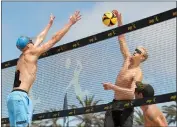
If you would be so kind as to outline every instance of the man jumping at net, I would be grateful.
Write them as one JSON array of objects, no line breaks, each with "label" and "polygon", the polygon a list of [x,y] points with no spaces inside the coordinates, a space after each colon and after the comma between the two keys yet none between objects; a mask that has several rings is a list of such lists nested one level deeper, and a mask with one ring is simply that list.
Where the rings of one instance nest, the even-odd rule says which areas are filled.
[{"label": "man jumping at net", "polygon": [[[141,63],[145,61],[148,57],[147,50],[144,48],[140,46],[138,46],[132,56],[130,53],[128,47],[126,43],[125,36],[123,35],[121,35],[117,37],[120,45],[120,49],[122,54],[124,58],[124,62],[119,74],[118,75],[115,84],[109,83],[111,82],[103,83],[104,90],[113,90],[114,92],[114,98],[113,102],[115,101],[124,100],[126,101],[134,99],[134,93],[136,85],[135,86],[136,81],[142,81],[143,76],[142,73],[141,66],[140,68]],[[133,115],[134,109],[132,108],[128,108],[126,109],[119,109],[112,111],[111,112],[111,121],[108,120],[108,112],[106,113],[105,118],[105,127],[132,127],[133,123]],[[113,10],[113,13],[117,16],[118,22],[118,27],[121,26],[122,26],[122,18],[121,14],[119,14],[117,10]],[[112,120],[113,122],[113,126],[111,123]],[[116,63],[119,64],[121,63]]]},{"label": "man jumping at net", "polygon": [[[157,126],[158,127],[167,127],[168,125],[166,119],[163,114],[158,108],[155,104],[151,104],[153,105],[147,105],[141,106],[142,112],[143,110],[144,122],[144,126],[147,127]],[[140,82],[137,82],[136,84],[137,88],[135,90],[135,97],[136,99],[140,99],[146,97],[153,97],[154,95],[154,90],[152,86],[148,84],[144,84]]]},{"label": "man jumping at net", "polygon": [[57,42],[61,40],[62,38],[69,30],[75,23],[81,19],[80,11],[76,11],[70,18],[68,23],[52,37],[52,39],[42,45],[40,45],[44,39],[49,30],[52,25],[53,21],[55,17],[52,14],[48,25],[44,30],[37,38],[34,44],[31,39],[23,36],[19,38],[18,39],[16,43],[17,48],[22,52],[18,60],[16,68],[15,77],[13,88],[12,92],[8,95],[7,100],[7,104],[8,112],[9,116],[10,126],[15,127],[23,127],[30,126],[32,119],[32,103],[28,96],[30,89],[36,78],[37,66],[37,61],[38,59],[41,55],[42,54],[47,51],[54,46]]}]

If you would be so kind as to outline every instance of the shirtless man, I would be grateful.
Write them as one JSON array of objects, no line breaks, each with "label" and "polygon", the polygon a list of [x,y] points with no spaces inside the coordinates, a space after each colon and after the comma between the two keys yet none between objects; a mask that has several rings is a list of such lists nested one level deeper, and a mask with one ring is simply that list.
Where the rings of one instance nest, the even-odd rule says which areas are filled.
[{"label": "shirtless man", "polygon": [[[142,75],[142,71],[140,65],[143,62],[148,58],[148,55],[146,49],[142,47],[138,46],[132,56],[130,53],[128,47],[126,43],[125,36],[123,35],[121,35],[117,37],[120,45],[120,49],[122,54],[124,58],[124,62],[119,74],[118,75],[115,84],[109,83],[103,83],[104,90],[113,90],[114,92],[114,100],[112,101],[121,100],[130,100],[134,99],[134,93],[136,85],[135,86],[136,81],[141,81],[143,77]],[[126,109],[121,109],[110,112],[112,113],[112,118],[114,123],[114,127],[132,127],[133,123],[133,108],[130,108]],[[121,26],[122,26],[122,17],[120,13],[119,14],[117,10],[113,10],[113,12],[118,18],[118,27]],[[109,122],[107,126],[105,123],[105,127],[110,127]]]},{"label": "shirtless man", "polygon": [[47,51],[54,46],[57,42],[61,40],[62,38],[77,21],[81,19],[80,11],[76,11],[70,18],[68,23],[52,37],[52,39],[42,45],[40,45],[44,39],[46,35],[52,24],[55,17],[51,16],[50,22],[46,28],[44,30],[37,38],[35,43],[33,44],[32,40],[31,40],[27,37],[22,37],[18,38],[16,45],[19,50],[23,52],[22,53],[19,58],[17,65],[15,74],[15,78],[12,92],[8,95],[7,100],[7,104],[8,112],[9,116],[10,126],[16,127],[16,126],[20,127],[24,127],[29,126],[32,120],[32,103],[28,96],[30,89],[36,78],[37,66],[37,61],[41,54],[42,54]]},{"label": "shirtless man", "polygon": [[[151,104],[153,105],[147,105],[141,106],[142,112],[143,110],[144,122],[144,126],[146,127],[150,127],[154,126],[159,127],[167,127],[168,125],[166,119],[163,114],[158,108],[155,104]],[[145,97],[153,97],[154,95],[154,90],[152,86],[148,84],[144,84],[140,82],[137,82],[136,84],[137,88],[135,90],[135,98],[138,99]]]}]

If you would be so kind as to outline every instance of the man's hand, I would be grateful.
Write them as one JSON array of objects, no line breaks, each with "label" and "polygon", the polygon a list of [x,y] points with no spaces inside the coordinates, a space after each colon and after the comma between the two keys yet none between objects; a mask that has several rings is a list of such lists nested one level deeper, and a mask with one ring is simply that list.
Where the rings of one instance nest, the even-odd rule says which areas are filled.
[{"label": "man's hand", "polygon": [[53,22],[55,18],[55,17],[51,12],[50,19],[50,24],[53,24]]},{"label": "man's hand", "polygon": [[50,17],[50,21],[53,21],[55,18],[55,16],[51,13]]},{"label": "man's hand", "polygon": [[74,24],[81,19],[80,11],[76,11],[71,17],[70,15],[70,20],[69,20],[72,25]]},{"label": "man's hand", "polygon": [[114,86],[112,83],[108,82],[106,83],[102,83],[104,88],[104,90],[112,90]]},{"label": "man's hand", "polygon": [[113,10],[112,13],[114,13],[116,15],[118,23],[118,26],[122,26],[122,17],[121,12],[120,14],[117,10]]}]

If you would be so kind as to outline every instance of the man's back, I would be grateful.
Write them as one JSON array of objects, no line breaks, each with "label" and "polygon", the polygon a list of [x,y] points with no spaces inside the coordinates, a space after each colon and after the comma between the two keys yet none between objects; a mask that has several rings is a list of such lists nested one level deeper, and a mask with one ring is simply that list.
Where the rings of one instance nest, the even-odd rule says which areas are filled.
[{"label": "man's back", "polygon": [[15,85],[14,89],[21,89],[27,91],[25,92],[29,92],[30,89],[32,85],[36,78],[37,65],[37,61],[38,57],[32,54],[30,50],[30,49],[28,50],[22,54],[21,55],[17,63],[16,71],[15,76],[15,80],[17,83],[14,82],[14,87]]},{"label": "man's back", "polygon": [[148,105],[147,111],[146,109],[143,113],[144,115],[145,127],[150,126],[161,126],[165,127],[168,126],[167,122],[163,114],[158,108],[155,104],[151,105]]}]

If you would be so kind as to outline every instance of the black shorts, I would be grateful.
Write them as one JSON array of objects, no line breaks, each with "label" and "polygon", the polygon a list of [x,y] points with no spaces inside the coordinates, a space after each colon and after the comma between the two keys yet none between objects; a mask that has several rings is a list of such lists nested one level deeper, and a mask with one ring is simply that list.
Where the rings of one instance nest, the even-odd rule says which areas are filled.
[{"label": "black shorts", "polygon": [[105,120],[104,127],[132,127],[133,125],[134,108],[127,108],[125,109],[117,109],[112,111],[110,110],[106,112],[105,116]]},{"label": "black shorts", "polygon": [[134,108],[128,108],[126,109],[120,110],[116,110],[112,111],[112,117],[114,124],[115,127],[132,127],[133,125],[133,118]]}]

